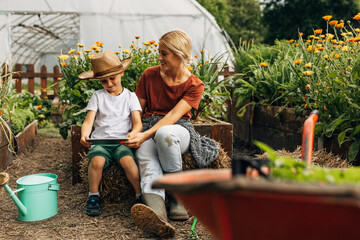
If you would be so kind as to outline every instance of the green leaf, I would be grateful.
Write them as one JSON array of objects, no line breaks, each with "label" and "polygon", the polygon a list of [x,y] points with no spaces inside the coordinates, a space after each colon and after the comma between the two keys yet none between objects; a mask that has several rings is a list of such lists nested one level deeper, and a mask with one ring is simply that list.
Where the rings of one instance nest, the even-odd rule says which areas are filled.
[{"label": "green leaf", "polygon": [[360,139],[358,139],[351,144],[349,149],[348,156],[349,161],[354,161],[359,151],[360,143]]}]

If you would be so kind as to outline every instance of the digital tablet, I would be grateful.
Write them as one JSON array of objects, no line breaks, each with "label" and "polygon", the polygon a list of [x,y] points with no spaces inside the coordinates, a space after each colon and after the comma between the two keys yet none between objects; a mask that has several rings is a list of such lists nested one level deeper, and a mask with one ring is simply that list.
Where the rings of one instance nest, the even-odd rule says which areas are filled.
[{"label": "digital tablet", "polygon": [[95,138],[97,139],[93,138],[89,138],[85,140],[88,142],[91,142],[96,145],[97,144],[120,144],[121,141],[126,141],[129,139],[121,138]]}]

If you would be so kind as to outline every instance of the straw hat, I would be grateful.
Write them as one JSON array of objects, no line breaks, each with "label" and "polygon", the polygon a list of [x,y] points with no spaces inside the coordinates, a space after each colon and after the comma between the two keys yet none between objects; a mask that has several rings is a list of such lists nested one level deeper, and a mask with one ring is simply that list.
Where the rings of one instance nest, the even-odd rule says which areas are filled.
[{"label": "straw hat", "polygon": [[92,71],[87,71],[82,73],[78,76],[80,79],[95,80],[101,79],[104,78],[118,74],[126,70],[131,63],[132,57],[130,57],[121,61],[119,59],[117,55],[111,50],[108,50],[100,53],[91,58]]}]

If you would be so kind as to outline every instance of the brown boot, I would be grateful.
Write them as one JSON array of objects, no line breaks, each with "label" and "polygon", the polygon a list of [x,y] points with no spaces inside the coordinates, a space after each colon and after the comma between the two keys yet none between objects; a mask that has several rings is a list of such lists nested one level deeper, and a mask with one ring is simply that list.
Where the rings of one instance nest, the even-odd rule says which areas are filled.
[{"label": "brown boot", "polygon": [[168,199],[170,208],[169,213],[169,218],[172,220],[184,221],[190,218],[188,214],[187,211],[183,205],[176,199],[172,193],[168,192]]},{"label": "brown boot", "polygon": [[163,198],[159,195],[150,193],[146,193],[142,195],[142,200],[143,204],[136,204],[131,208],[131,212],[132,218],[135,224],[139,227],[145,231],[154,233],[160,237],[164,237],[173,236],[175,232],[175,228],[167,221],[167,217],[165,204]]}]

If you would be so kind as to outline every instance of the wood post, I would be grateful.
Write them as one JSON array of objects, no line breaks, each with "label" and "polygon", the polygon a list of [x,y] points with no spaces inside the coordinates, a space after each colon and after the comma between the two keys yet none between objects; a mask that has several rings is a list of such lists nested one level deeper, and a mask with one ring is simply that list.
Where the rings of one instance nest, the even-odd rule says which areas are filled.
[{"label": "wood post", "polygon": [[41,89],[41,97],[43,97],[47,96],[47,69],[45,65],[41,66],[41,81],[40,85]]},{"label": "wood post", "polygon": [[[34,78],[33,76],[29,76],[28,79],[28,91],[33,94],[34,94],[34,82],[35,84]],[[28,64],[27,72],[30,73],[34,73],[34,65],[30,64],[29,66]]]}]

